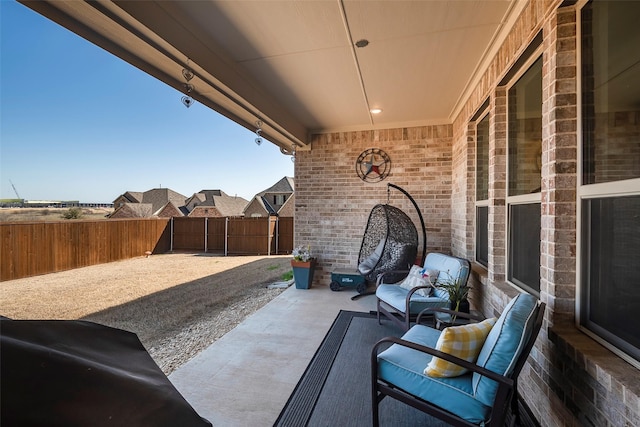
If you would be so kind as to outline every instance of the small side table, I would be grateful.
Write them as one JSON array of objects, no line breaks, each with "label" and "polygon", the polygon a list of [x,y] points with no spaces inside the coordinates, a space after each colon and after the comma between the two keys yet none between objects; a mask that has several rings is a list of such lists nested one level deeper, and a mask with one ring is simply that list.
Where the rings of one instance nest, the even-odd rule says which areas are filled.
[{"label": "small side table", "polygon": [[469,319],[464,317],[456,316],[454,320],[452,315],[448,313],[440,312],[434,312],[434,318],[435,328],[441,331],[444,327],[465,325],[469,323],[473,320],[477,320],[480,319],[484,320],[484,315],[480,312],[475,310],[471,310],[469,314],[473,316],[476,319]]}]

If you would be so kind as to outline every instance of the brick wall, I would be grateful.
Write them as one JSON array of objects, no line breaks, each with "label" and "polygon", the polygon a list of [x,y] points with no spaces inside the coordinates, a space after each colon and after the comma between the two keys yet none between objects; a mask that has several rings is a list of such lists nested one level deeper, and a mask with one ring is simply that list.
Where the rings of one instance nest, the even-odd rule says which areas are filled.
[{"label": "brick wall", "polygon": [[[451,252],[452,125],[406,128],[313,135],[311,150],[301,150],[296,153],[295,174],[296,180],[295,245],[310,245],[319,258],[319,267],[314,277],[314,286],[329,286],[331,271],[338,269],[350,269],[356,271],[359,252],[369,213],[376,204],[387,203],[387,183],[392,183],[404,189],[414,198],[420,209],[426,225],[428,251]],[[369,148],[380,148],[390,156],[392,164],[390,174],[386,180],[376,183],[368,183],[361,180],[356,173],[355,162],[360,153]],[[399,191],[391,188],[389,203],[403,210],[415,223],[419,236],[419,248],[423,248],[419,218],[411,202]]]},{"label": "brick wall", "polygon": [[[636,369],[575,328],[577,232],[576,214],[578,141],[576,8],[572,6],[560,8],[558,2],[532,2],[522,15],[491,66],[454,123],[455,143],[466,140],[473,144],[473,129],[468,120],[486,97],[490,96],[489,235],[489,269],[475,265],[472,280],[474,301],[485,316],[497,315],[518,290],[505,282],[506,198],[507,102],[506,86],[497,86],[499,82],[540,29],[543,35],[543,97],[541,183],[541,286],[540,299],[547,304],[547,311],[540,335],[519,380],[519,391],[542,426],[601,426],[640,425],[640,383]],[[610,125],[608,138],[637,133],[637,119],[631,112],[607,117]],[[457,237],[452,231],[453,252],[468,250],[470,244]],[[452,215],[463,211],[463,197],[452,194]],[[468,173],[467,195],[475,188],[475,178]],[[456,157],[462,150],[454,149],[453,165],[466,161]],[[635,170],[634,164],[612,172]],[[454,191],[463,185],[454,178]],[[473,151],[468,147],[466,157]]]}]

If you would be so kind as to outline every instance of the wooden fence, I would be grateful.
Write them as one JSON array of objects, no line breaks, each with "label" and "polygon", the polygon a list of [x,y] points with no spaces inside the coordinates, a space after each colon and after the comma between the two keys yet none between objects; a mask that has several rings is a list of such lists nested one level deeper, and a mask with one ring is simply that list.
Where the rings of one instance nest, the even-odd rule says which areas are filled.
[{"label": "wooden fence", "polygon": [[170,249],[219,253],[227,255],[269,255],[290,253],[293,248],[293,217],[280,218],[275,217],[263,218],[201,218],[175,217],[170,225],[173,238]]},{"label": "wooden fence", "polygon": [[174,251],[190,251],[219,253],[227,255],[267,255],[291,253],[293,246],[293,218],[178,218],[164,219],[123,219],[103,221],[80,221],[0,223],[0,281],[10,280],[143,256],[148,251],[158,254]]}]

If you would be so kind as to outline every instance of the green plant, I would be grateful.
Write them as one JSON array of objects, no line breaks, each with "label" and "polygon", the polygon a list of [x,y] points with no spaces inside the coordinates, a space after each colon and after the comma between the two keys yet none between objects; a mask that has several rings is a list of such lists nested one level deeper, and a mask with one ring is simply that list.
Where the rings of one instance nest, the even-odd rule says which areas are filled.
[{"label": "green plant", "polygon": [[471,288],[466,285],[461,285],[459,279],[453,279],[449,277],[448,279],[441,279],[439,276],[437,283],[435,286],[448,292],[451,309],[455,311],[459,311],[460,303],[468,297],[469,292]]},{"label": "green plant", "polygon": [[292,251],[292,255],[294,259],[294,260],[299,261],[306,262],[313,258],[310,248],[310,246],[307,246],[306,248],[302,246],[298,246]]},{"label": "green plant", "polygon": [[71,207],[66,211],[62,214],[62,218],[67,219],[78,219],[82,217],[83,216],[83,212],[81,208],[77,207]]},{"label": "green plant", "polygon": [[290,270],[286,272],[282,275],[282,280],[286,282],[287,281],[289,281],[293,279],[293,272],[294,271]]}]

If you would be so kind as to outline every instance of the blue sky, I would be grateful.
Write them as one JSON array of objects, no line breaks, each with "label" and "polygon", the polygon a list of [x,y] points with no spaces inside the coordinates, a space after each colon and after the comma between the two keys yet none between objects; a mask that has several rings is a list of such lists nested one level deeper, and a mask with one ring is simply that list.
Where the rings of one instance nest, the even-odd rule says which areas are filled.
[{"label": "blue sky", "polygon": [[228,194],[249,198],[272,185],[285,176],[293,176],[294,167],[290,157],[281,154],[278,147],[266,140],[258,147],[254,134],[197,102],[188,109],[181,102],[182,94],[13,0],[0,0],[0,198],[15,198],[11,180],[21,197],[28,200],[78,200],[82,202],[110,202],[126,191],[143,191],[157,187],[169,188],[187,196],[203,189],[220,189]]}]

